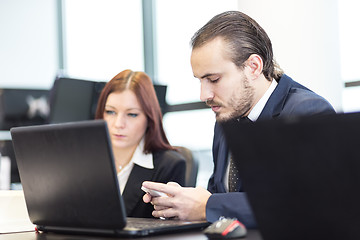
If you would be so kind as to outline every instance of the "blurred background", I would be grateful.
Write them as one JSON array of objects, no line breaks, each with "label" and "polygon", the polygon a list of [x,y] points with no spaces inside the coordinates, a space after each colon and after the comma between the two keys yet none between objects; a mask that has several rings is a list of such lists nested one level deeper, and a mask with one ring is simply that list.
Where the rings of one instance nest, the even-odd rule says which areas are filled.
[{"label": "blurred background", "polygon": [[[356,0],[215,0],[71,0],[0,0],[0,122],[1,178],[9,178],[2,188],[17,188],[19,180],[12,150],[9,129],[15,126],[61,122],[75,120],[92,116],[96,97],[103,85],[119,72],[125,69],[144,71],[152,77],[164,114],[164,126],[171,144],[190,148],[199,163],[199,172],[196,184],[205,187],[212,170],[211,148],[215,118],[212,111],[199,102],[200,83],[193,76],[190,64],[190,39],[195,32],[216,14],[229,10],[240,10],[255,19],[265,30],[272,41],[275,58],[287,75],[326,98],[338,112],[351,112],[360,110],[360,73],[357,69],[360,55],[360,33],[358,29],[360,2]],[[65,111],[75,106],[75,110],[70,113]],[[6,173],[9,167],[11,170],[10,179]]]}]

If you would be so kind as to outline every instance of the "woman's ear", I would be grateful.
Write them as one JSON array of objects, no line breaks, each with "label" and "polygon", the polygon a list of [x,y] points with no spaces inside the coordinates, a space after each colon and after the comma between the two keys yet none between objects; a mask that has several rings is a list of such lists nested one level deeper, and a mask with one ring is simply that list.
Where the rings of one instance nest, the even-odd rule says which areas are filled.
[{"label": "woman's ear", "polygon": [[258,55],[256,54],[252,54],[247,60],[245,64],[245,67],[247,67],[249,71],[248,72],[249,76],[250,76],[254,79],[259,77],[262,73],[263,67],[263,62],[262,58]]}]

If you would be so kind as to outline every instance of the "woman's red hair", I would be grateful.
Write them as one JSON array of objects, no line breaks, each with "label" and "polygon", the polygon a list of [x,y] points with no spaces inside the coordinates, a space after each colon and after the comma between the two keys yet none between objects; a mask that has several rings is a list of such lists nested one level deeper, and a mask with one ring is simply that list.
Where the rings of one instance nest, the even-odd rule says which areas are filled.
[{"label": "woman's red hair", "polygon": [[163,129],[161,109],[150,77],[145,72],[134,72],[130,70],[124,70],[111,79],[104,87],[99,97],[95,118],[96,119],[103,119],[106,101],[109,95],[114,92],[121,92],[127,90],[131,90],[135,95],[147,117],[148,123],[147,129],[145,135],[145,140],[144,153],[150,153],[156,150],[167,149],[173,149],[168,140]]}]

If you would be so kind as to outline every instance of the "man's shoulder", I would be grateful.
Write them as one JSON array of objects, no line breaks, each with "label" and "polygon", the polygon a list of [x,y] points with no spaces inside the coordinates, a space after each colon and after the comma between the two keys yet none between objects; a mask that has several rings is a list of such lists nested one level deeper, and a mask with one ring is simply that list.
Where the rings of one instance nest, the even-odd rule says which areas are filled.
[{"label": "man's shoulder", "polygon": [[326,99],[312,91],[308,89],[294,87],[290,89],[284,105],[283,110],[286,113],[306,115],[308,114],[327,113],[331,113],[335,112],[332,106]]},{"label": "man's shoulder", "polygon": [[[335,112],[333,108],[329,102],[324,98],[306,87],[295,81],[288,76],[284,74],[279,81],[277,92],[277,94],[275,94],[279,99],[276,100],[281,107],[277,110],[279,115],[285,116],[292,115],[310,115],[322,113],[331,113]],[[279,100],[280,98],[283,100]]]},{"label": "man's shoulder", "polygon": [[314,99],[325,100],[326,102],[325,98],[322,97],[316,93],[311,90],[305,88],[291,87],[289,91],[289,97],[295,98],[298,99],[303,99],[301,98],[308,99]]},{"label": "man's shoulder", "polygon": [[302,89],[306,90],[311,91],[311,90],[294,80],[292,78],[285,74],[284,73],[278,81],[278,86],[279,88],[290,89],[294,88],[297,89]]}]

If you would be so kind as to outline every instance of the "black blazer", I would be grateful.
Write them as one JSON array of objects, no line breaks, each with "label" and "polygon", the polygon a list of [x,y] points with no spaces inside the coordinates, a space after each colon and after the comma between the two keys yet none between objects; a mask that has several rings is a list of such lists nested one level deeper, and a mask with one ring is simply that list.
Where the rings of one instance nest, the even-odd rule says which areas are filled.
[{"label": "black blazer", "polygon": [[[212,175],[209,180],[208,186],[208,190],[213,193],[207,202],[206,211],[206,217],[209,222],[214,222],[221,216],[236,218],[244,223],[247,227],[252,228],[256,227],[256,223],[249,203],[241,185],[241,181],[238,181],[237,192],[227,193],[223,181],[228,163],[228,148],[220,125],[216,122],[213,143],[213,150],[214,170]],[[275,119],[280,117],[302,115],[326,114],[335,113],[334,109],[326,100],[305,87],[294,81],[289,77],[284,74],[279,81],[277,86],[267,102],[258,119]]]},{"label": "black blazer", "polygon": [[172,150],[163,150],[159,151],[153,152],[153,157],[154,169],[149,169],[141,167],[135,164],[132,170],[122,195],[125,204],[127,216],[130,217],[144,217],[148,218],[152,217],[153,206],[149,203],[144,203],[142,198],[145,193],[141,190],[142,181],[152,181],[166,183],[171,181],[176,182],[183,186],[185,182],[186,160],[180,153]]}]

